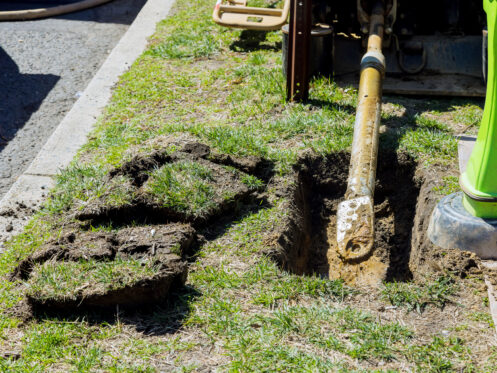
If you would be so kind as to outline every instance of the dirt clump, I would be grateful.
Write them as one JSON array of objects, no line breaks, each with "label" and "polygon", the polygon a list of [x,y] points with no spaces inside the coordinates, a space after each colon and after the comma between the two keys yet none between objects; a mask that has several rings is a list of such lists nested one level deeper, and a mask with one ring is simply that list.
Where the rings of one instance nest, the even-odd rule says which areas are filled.
[{"label": "dirt clump", "polygon": [[138,278],[128,284],[114,288],[97,288],[90,285],[86,287],[82,286],[75,289],[74,293],[69,297],[48,296],[32,293],[27,293],[27,301],[34,313],[61,311],[93,309],[106,309],[113,310],[117,306],[124,308],[135,308],[150,304],[156,304],[164,301],[167,296],[171,291],[179,289],[186,282],[187,274],[187,264],[174,254],[161,256],[160,267],[154,275]]},{"label": "dirt clump", "polygon": [[257,176],[258,177],[265,181],[267,181],[274,175],[273,166],[271,162],[267,160],[260,157],[255,156],[237,157],[232,155],[216,153],[213,153],[209,155],[208,159],[213,162],[217,164],[234,167],[240,170],[245,173]]},{"label": "dirt clump", "polygon": [[458,249],[443,249],[436,246],[431,242],[427,235],[428,227],[431,214],[439,200],[440,196],[434,191],[439,184],[440,176],[435,172],[430,172],[420,169],[418,175],[423,181],[419,194],[416,207],[416,214],[413,224],[411,250],[409,265],[415,276],[422,276],[426,273],[441,272],[450,272],[462,278],[470,276],[479,276],[483,273],[480,269],[480,259],[476,254]]},{"label": "dirt clump", "polygon": [[147,180],[149,176],[148,171],[158,167],[172,160],[171,156],[167,152],[161,151],[154,151],[153,153],[145,155],[140,154],[135,156],[129,161],[124,163],[119,167],[114,169],[109,172],[109,177],[113,178],[120,175],[125,176],[129,176],[134,186],[139,187]]},{"label": "dirt clump", "polygon": [[117,235],[117,241],[119,245],[119,254],[124,256],[124,254],[133,256],[140,255],[160,255],[172,252],[184,258],[193,254],[197,250],[201,240],[194,229],[188,224],[168,224],[170,225],[139,227],[125,228],[119,231]]},{"label": "dirt clump", "polygon": [[0,251],[3,251],[3,244],[9,239],[19,233],[20,233],[26,222],[37,210],[41,201],[35,201],[30,207],[21,201],[6,202],[0,209]]},{"label": "dirt clump", "polygon": [[27,293],[27,302],[34,313],[61,311],[66,312],[70,310],[103,309],[113,310],[117,306],[124,308],[135,308],[150,304],[155,304],[163,302],[169,293],[180,288],[186,282],[187,274],[187,264],[174,254],[162,256],[159,263],[160,267],[154,275],[137,278],[132,282],[123,286],[119,286],[115,288],[99,288],[84,284],[74,290],[70,297],[46,296],[45,294]]}]

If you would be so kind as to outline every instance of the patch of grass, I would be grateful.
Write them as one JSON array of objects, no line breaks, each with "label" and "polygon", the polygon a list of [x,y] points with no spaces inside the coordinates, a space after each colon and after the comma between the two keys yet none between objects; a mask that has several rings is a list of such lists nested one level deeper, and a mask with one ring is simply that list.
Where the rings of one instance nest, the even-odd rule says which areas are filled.
[{"label": "patch of grass", "polygon": [[192,12],[190,7],[177,6],[175,17],[170,17],[162,22],[162,27],[166,29],[167,31],[160,40],[156,39],[154,45],[147,53],[156,57],[172,59],[191,59],[211,56],[213,54],[220,51],[222,44],[217,36],[220,31],[211,20],[210,18],[203,16],[203,10],[207,10],[207,5],[204,1],[194,0],[190,5],[198,11]]},{"label": "patch of grass", "polygon": [[247,2],[247,6],[254,7],[277,8],[282,6],[282,1],[280,0],[273,1],[263,0],[248,0]]},{"label": "patch of grass", "polygon": [[308,142],[306,140],[304,143],[314,150],[317,154],[325,155],[349,149],[352,144],[353,130],[354,132],[352,122],[345,124],[338,124],[334,126],[325,134],[321,137],[317,139],[312,140]]},{"label": "patch of grass", "polygon": [[[380,361],[390,361],[402,350],[401,346],[413,336],[410,331],[396,323],[379,323],[370,315],[350,308],[336,309],[323,304],[308,307],[304,306],[283,306],[269,314],[261,313],[246,315],[242,313],[241,305],[233,299],[219,298],[215,296],[209,296],[201,313],[192,318],[191,322],[201,325],[214,335],[222,335],[226,342],[225,348],[233,355],[235,367],[243,361],[247,361],[255,367],[266,367],[272,364],[293,364],[288,361],[278,362],[270,351],[279,351],[278,346],[287,345],[287,350],[293,350],[294,345],[291,341],[299,341],[299,345],[309,344],[315,348],[314,353],[309,351],[301,356],[302,361],[315,361],[319,351],[323,352],[324,356],[335,353],[348,355],[352,358],[361,360],[374,358]],[[297,371],[306,371],[304,368]]]},{"label": "patch of grass", "polygon": [[46,363],[55,363],[60,357],[64,356],[64,350],[70,343],[73,332],[81,333],[81,330],[68,324],[64,325],[59,325],[55,323],[44,328],[40,326],[34,328],[24,337],[27,343],[23,351],[27,356],[38,357]]},{"label": "patch of grass", "polygon": [[468,318],[471,320],[487,324],[489,327],[494,328],[495,326],[492,316],[492,315],[486,312],[473,312],[469,314],[468,313]]},{"label": "patch of grass", "polygon": [[400,148],[406,151],[410,155],[417,159],[422,158],[439,161],[453,161],[457,156],[457,140],[453,135],[443,131],[439,131],[422,127],[419,129],[411,129],[406,131],[400,138]]},{"label": "patch of grass", "polygon": [[489,348],[488,354],[488,358],[487,363],[484,369],[485,372],[492,372],[492,370],[494,370],[497,365],[497,348],[494,346],[493,346]]},{"label": "patch of grass", "polygon": [[268,260],[263,260],[250,271],[246,273],[244,279],[246,283],[252,283],[257,280],[263,282],[258,286],[254,286],[252,301],[255,304],[259,304],[268,307],[273,307],[284,302],[291,302],[305,297],[322,298],[338,301],[342,301],[350,295],[354,294],[354,290],[344,285],[343,281],[337,280],[332,281],[313,276],[307,277],[283,273],[278,269],[276,265]]},{"label": "patch of grass", "polygon": [[383,299],[389,301],[393,306],[405,307],[410,311],[415,310],[420,313],[424,311],[426,307],[430,305],[435,307],[442,308],[451,301],[451,297],[457,292],[457,286],[452,278],[447,276],[441,276],[436,279],[423,284],[398,282],[384,283],[381,293]]},{"label": "patch of grass", "polygon": [[325,299],[336,301],[342,301],[350,295],[355,294],[354,290],[344,285],[343,281],[339,280],[332,281],[312,276],[308,277],[290,274],[281,271],[274,262],[266,258],[262,258],[249,270],[241,274],[234,272],[229,272],[224,268],[204,267],[190,274],[191,281],[198,285],[214,291],[218,289],[229,289],[236,290],[249,286],[252,290],[251,301],[255,304],[272,308],[278,305],[291,303],[306,297]]},{"label": "patch of grass", "polygon": [[27,294],[38,299],[54,299],[67,300],[76,299],[77,295],[83,294],[89,290],[93,293],[98,292],[102,293],[112,290],[119,289],[132,284],[140,279],[158,274],[160,267],[152,260],[145,258],[141,260],[116,258],[112,261],[81,260],[77,262],[48,261],[40,265],[36,265],[29,280]]},{"label": "patch of grass", "polygon": [[76,369],[80,372],[90,371],[100,364],[98,363],[102,360],[105,353],[103,350],[97,347],[91,347],[87,352],[87,353],[76,360],[74,365]]},{"label": "patch of grass", "polygon": [[105,197],[105,202],[108,206],[117,207],[127,205],[131,203],[135,199],[136,195],[134,188],[130,187],[131,183],[128,177],[122,176],[118,176],[113,178],[107,185],[107,191]]},{"label": "patch of grass", "polygon": [[341,310],[338,315],[341,319],[339,322],[341,331],[347,332],[349,343],[350,344],[346,350],[347,354],[354,358],[361,359],[366,359],[373,356],[382,360],[392,360],[395,356],[398,347],[397,342],[405,343],[412,335],[411,331],[397,323],[387,323],[383,324],[375,320],[371,315],[352,309]]},{"label": "patch of grass", "polygon": [[186,30],[177,30],[163,42],[159,45],[153,48],[149,53],[153,56],[158,56],[164,58],[196,58],[209,56],[218,51],[219,49],[216,45],[216,41],[213,36],[207,33],[200,27],[196,28],[190,28]]},{"label": "patch of grass", "polygon": [[200,134],[206,137],[210,144],[224,153],[240,156],[254,155],[257,156],[266,156],[269,152],[265,141],[254,134],[252,129],[248,127],[215,126],[206,129]]},{"label": "patch of grass", "polygon": [[448,195],[460,191],[459,178],[460,177],[454,176],[444,176],[442,179],[442,184],[433,188],[433,191],[438,193],[442,195]]},{"label": "patch of grass", "polygon": [[86,321],[74,322],[48,319],[26,326],[22,339],[23,347],[20,353],[21,358],[0,358],[0,370],[11,372],[27,372],[66,371],[91,372],[95,371],[118,372],[153,372],[154,369],[142,363],[138,362],[136,356],[132,360],[127,358],[118,359],[101,344],[104,339],[117,337],[122,331],[121,327],[106,324],[90,325]]},{"label": "patch of grass", "polygon": [[108,180],[107,173],[104,168],[92,165],[84,165],[74,164],[69,167],[56,176],[56,187],[45,204],[44,211],[52,215],[56,215],[69,210],[74,207],[80,209],[93,200],[98,199],[106,206],[119,207],[130,203],[135,197],[135,192],[128,177],[122,176],[118,176]]},{"label": "patch of grass", "polygon": [[415,119],[415,122],[418,127],[430,130],[444,132],[451,132],[449,126],[435,119],[420,115],[416,115],[414,119]]},{"label": "patch of grass", "polygon": [[160,203],[164,206],[177,211],[200,216],[216,206],[214,199],[215,195],[215,189],[212,183],[214,180],[211,170],[205,166],[193,161],[180,161],[171,164],[167,164],[151,173],[150,178],[146,185],[147,191]]},{"label": "patch of grass", "polygon": [[241,182],[249,187],[249,189],[255,190],[259,189],[264,185],[263,181],[258,178],[257,177],[252,175],[244,174],[241,179]]},{"label": "patch of grass", "polygon": [[56,176],[56,187],[51,193],[46,205],[49,212],[56,214],[69,209],[75,200],[85,202],[93,198],[97,198],[103,195],[106,190],[106,182],[104,177],[106,173],[104,169],[93,165],[85,165],[73,164]]},{"label": "patch of grass", "polygon": [[405,343],[413,334],[407,329],[395,323],[379,323],[370,315],[350,308],[340,309],[334,309],[324,306],[315,307],[286,307],[274,312],[270,317],[260,317],[263,328],[266,324],[268,329],[280,336],[287,334],[295,334],[322,348],[339,351],[357,359],[375,358],[386,361],[393,359],[399,347],[395,345],[399,342]]},{"label": "patch of grass", "polygon": [[456,112],[454,116],[454,120],[459,123],[466,125],[468,127],[479,127],[483,115],[483,111],[481,107],[473,103],[467,103],[462,105],[456,106]]},{"label": "patch of grass", "polygon": [[296,347],[279,346],[276,340],[260,341],[251,341],[247,339],[243,339],[227,346],[231,360],[228,372],[276,372],[280,371],[307,372],[342,371],[344,365],[322,356],[309,354]]},{"label": "patch of grass", "polygon": [[347,288],[342,281],[337,280],[333,281],[325,280],[314,277],[303,277],[294,275],[282,276],[280,275],[271,279],[257,290],[256,286],[252,300],[253,303],[262,305],[268,307],[273,307],[283,302],[292,302],[306,296],[316,298],[329,298],[335,300],[343,300],[349,295],[353,293],[352,289]]},{"label": "patch of grass", "polygon": [[[467,371],[463,368],[468,367],[468,371],[472,371],[471,364],[467,361],[468,353],[467,347],[464,346],[464,341],[456,337],[446,338],[435,336],[431,342],[427,344],[410,346],[406,353],[409,360],[415,362],[420,371],[439,372],[453,372],[457,366],[460,370]],[[464,363],[462,368],[460,363]]]},{"label": "patch of grass", "polygon": [[249,213],[239,221],[237,221],[230,227],[226,233],[226,237],[230,237],[228,242],[222,242],[214,241],[205,246],[202,251],[206,255],[213,252],[224,251],[228,251],[234,255],[245,258],[249,258],[260,257],[260,253],[268,249],[268,239],[267,234],[269,234],[280,224],[285,212],[279,207],[282,201],[276,201],[274,207],[270,208],[263,208],[256,212]]}]

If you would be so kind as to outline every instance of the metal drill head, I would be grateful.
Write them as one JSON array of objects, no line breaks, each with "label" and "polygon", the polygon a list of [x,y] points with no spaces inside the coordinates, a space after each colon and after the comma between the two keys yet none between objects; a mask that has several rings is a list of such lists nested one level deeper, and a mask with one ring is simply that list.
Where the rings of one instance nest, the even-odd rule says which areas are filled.
[{"label": "metal drill head", "polygon": [[346,200],[339,204],[337,214],[337,251],[343,261],[358,261],[366,258],[371,255],[373,249],[374,235],[374,216],[373,201],[370,196],[363,196]]}]

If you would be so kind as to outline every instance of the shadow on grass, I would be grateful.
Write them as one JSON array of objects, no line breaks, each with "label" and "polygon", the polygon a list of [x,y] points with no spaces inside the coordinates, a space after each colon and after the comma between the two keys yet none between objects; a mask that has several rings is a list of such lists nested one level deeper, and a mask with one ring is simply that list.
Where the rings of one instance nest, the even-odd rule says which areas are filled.
[{"label": "shadow on grass", "polygon": [[137,309],[133,311],[128,311],[124,313],[120,321],[130,325],[134,325],[137,331],[149,336],[158,336],[168,334],[172,334],[178,331],[191,313],[191,309],[190,304],[196,299],[202,295],[198,290],[190,286],[185,286],[171,294],[163,303],[154,307],[149,307],[142,309]]},{"label": "shadow on grass", "polygon": [[239,39],[232,42],[233,43],[229,46],[230,50],[237,52],[252,52],[261,50],[272,51],[280,51],[282,47],[282,43],[278,42],[273,44],[265,44],[268,31],[263,31],[243,30],[240,35]]},{"label": "shadow on grass", "polygon": [[114,310],[106,309],[84,309],[76,310],[72,309],[64,312],[58,311],[33,311],[32,317],[38,321],[51,320],[59,322],[80,322],[84,321],[91,325],[96,325],[107,324],[114,325],[119,323],[134,326],[137,331],[149,336],[157,336],[169,334],[173,334],[179,330],[191,312],[190,304],[202,294],[192,286],[182,286],[171,293],[160,303],[152,305],[145,305],[122,309],[118,305]]},{"label": "shadow on grass", "polygon": [[[389,103],[402,106],[405,110],[401,116],[393,116],[386,119],[382,119],[381,123],[389,129],[387,132],[380,135],[380,147],[387,150],[398,150],[400,146],[400,141],[407,131],[420,127],[416,123],[416,118],[427,112],[433,112],[446,113],[455,112],[459,107],[463,107],[467,105],[473,105],[483,109],[485,101],[481,98],[460,98],[450,97],[452,98],[436,97],[424,98],[417,96],[412,97],[392,96],[385,96],[382,103]],[[448,129],[433,128],[432,131],[439,132],[452,133],[452,130]],[[466,125],[466,130],[474,125]]]},{"label": "shadow on grass", "polygon": [[484,108],[484,98],[442,97],[429,97],[411,96],[407,97],[399,96],[384,96],[383,103],[389,103],[401,106],[405,108],[405,111],[401,117],[394,117],[386,120],[382,120],[382,123],[389,127],[397,127],[413,123],[416,116],[428,112],[451,112],[456,111],[458,107],[469,105],[475,105],[482,109]]},{"label": "shadow on grass", "polygon": [[310,99],[306,101],[306,104],[310,105],[317,108],[326,109],[331,110],[329,111],[337,110],[345,112],[348,114],[355,114],[356,112],[356,107],[346,104],[337,104],[337,103],[324,100],[316,99]]},{"label": "shadow on grass", "polygon": [[201,229],[199,229],[199,233],[204,236],[207,241],[213,241],[227,233],[228,230],[243,219],[264,209],[268,209],[272,207],[266,198],[261,198],[258,202],[253,204],[247,205],[240,209],[236,215],[232,214],[218,217],[216,224],[209,225]]}]

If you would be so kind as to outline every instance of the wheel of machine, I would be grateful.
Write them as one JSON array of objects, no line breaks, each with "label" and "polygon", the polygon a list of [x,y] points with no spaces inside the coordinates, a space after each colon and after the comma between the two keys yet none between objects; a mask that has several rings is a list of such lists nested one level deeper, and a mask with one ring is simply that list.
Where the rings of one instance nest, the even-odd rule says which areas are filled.
[{"label": "wheel of machine", "polygon": [[497,254],[493,246],[489,242],[497,242],[497,219],[484,219],[473,216],[464,208],[462,201],[463,193],[459,192],[445,197],[440,202],[433,211],[428,230],[428,235],[431,241],[438,246],[445,248],[449,248],[465,250],[475,252],[481,259],[497,259]]}]

